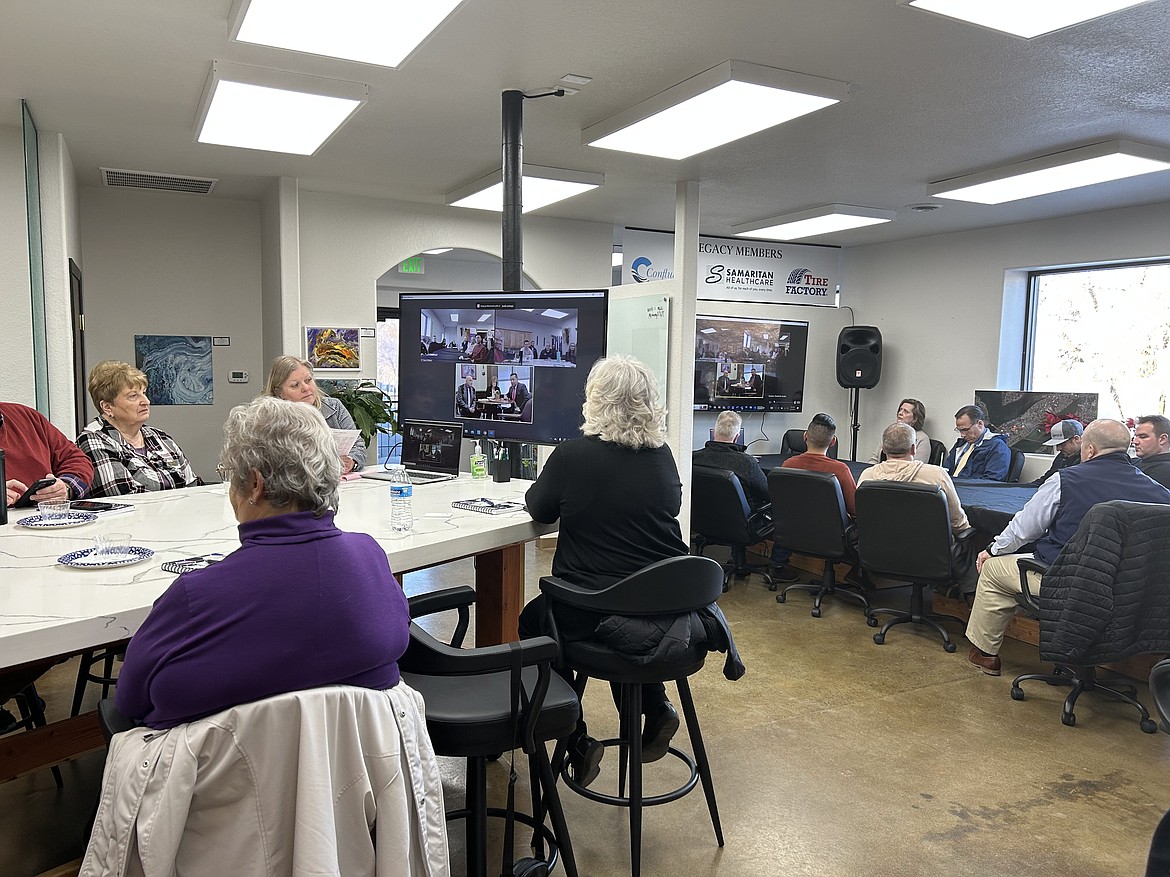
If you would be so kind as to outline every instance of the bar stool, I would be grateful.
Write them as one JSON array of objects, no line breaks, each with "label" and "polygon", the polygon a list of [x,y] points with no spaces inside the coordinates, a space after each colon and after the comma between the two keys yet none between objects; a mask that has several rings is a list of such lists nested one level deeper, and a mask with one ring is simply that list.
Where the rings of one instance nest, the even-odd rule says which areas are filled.
[{"label": "bar stool", "polygon": [[[568,788],[588,799],[630,809],[631,875],[640,875],[642,808],[674,802],[690,792],[701,781],[718,846],[724,846],[711,772],[687,678],[702,669],[708,650],[707,643],[692,645],[674,659],[637,664],[604,644],[593,640],[560,641],[563,665],[576,673],[575,687],[579,698],[589,678],[604,679],[619,687],[621,706],[621,736],[601,741],[604,747],[619,747],[619,794],[610,796],[580,785],[572,778],[564,758],[565,742],[559,742],[553,758]],[[549,630],[555,631],[554,603],[559,603],[605,615],[628,616],[663,616],[684,614],[709,607],[722,594],[723,570],[714,559],[697,556],[682,556],[657,562],[605,589],[594,592],[549,575],[540,580],[540,589],[546,596]],[[652,796],[644,796],[641,755],[642,684],[674,682],[694,755],[669,746],[668,754],[683,762],[691,770],[688,779],[674,791]],[[627,769],[629,778],[628,795],[625,788]]]}]

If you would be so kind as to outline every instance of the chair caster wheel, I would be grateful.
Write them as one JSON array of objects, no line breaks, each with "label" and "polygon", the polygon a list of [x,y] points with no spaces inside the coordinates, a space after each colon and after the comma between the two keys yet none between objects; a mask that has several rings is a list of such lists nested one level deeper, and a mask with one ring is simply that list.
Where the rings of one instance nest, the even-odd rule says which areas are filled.
[{"label": "chair caster wheel", "polygon": [[782,604],[786,602],[786,596],[783,592],[776,595],[776,602]]},{"label": "chair caster wheel", "polygon": [[817,618],[821,617],[821,612],[820,608],[812,608],[811,613],[812,617]]},{"label": "chair caster wheel", "polygon": [[1062,713],[1061,720],[1064,725],[1071,727],[1075,726],[1076,722],[1075,714],[1069,713]]},{"label": "chair caster wheel", "polygon": [[954,653],[957,649],[956,644],[948,641],[944,643],[944,651],[947,653]]},{"label": "chair caster wheel", "polygon": [[866,620],[867,625],[871,627],[878,627],[878,620],[875,616],[867,615]]},{"label": "chair caster wheel", "polygon": [[725,582],[722,587],[722,593],[726,593],[729,591],[729,587],[727,583]]},{"label": "chair caster wheel", "polygon": [[873,640],[877,645],[883,645],[885,641],[885,637],[882,633],[878,633],[873,635]]},{"label": "chair caster wheel", "polygon": [[768,589],[769,591],[773,591],[773,592],[777,590],[777,584],[773,582],[773,583],[769,584]]},{"label": "chair caster wheel", "polygon": [[1018,686],[1013,686],[1011,690],[1011,699],[1018,701],[1023,701],[1025,698],[1025,694],[1022,688]]},{"label": "chair caster wheel", "polygon": [[1144,719],[1140,721],[1140,729],[1144,732],[1150,734],[1156,733],[1158,728],[1156,723],[1151,719]]}]

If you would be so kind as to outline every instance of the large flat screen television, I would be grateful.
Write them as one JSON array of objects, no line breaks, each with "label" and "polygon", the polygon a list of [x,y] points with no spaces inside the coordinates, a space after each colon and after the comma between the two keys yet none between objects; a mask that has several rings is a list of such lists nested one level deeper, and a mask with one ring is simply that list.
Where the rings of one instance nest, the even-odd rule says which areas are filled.
[{"label": "large flat screen television", "polygon": [[736,410],[741,411],[802,412],[809,323],[802,321],[698,315],[696,319],[694,411]]},{"label": "large flat screen television", "polygon": [[400,296],[400,345],[399,405],[402,418],[461,422],[466,437],[555,444],[580,435],[585,380],[593,363],[605,354],[608,290],[545,290],[516,293],[486,292],[403,292]]}]

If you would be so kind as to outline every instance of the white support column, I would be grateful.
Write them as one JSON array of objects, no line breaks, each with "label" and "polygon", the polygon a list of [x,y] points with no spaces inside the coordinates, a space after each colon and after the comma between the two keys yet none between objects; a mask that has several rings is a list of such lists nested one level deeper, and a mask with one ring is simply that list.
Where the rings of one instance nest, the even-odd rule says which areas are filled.
[{"label": "white support column", "polygon": [[683,488],[683,498],[680,522],[684,539],[689,539],[691,464],[691,446],[693,433],[694,371],[694,340],[698,278],[698,245],[700,216],[699,185],[698,181],[679,181],[676,185],[676,201],[674,270],[678,291],[670,313],[670,332],[675,341],[671,346],[668,362],[669,386],[666,392],[670,415],[668,423],[669,441],[675,454]]}]

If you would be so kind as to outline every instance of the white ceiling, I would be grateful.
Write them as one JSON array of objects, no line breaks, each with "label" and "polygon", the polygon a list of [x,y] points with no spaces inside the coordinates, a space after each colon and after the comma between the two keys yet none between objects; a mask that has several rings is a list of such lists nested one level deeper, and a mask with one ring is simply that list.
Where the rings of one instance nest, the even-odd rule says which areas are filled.
[{"label": "white ceiling", "polygon": [[[99,185],[99,166],[219,178],[214,197],[257,199],[273,176],[297,177],[303,189],[359,194],[432,204],[500,164],[500,94],[504,89],[542,90],[570,72],[594,77],[577,96],[525,101],[524,156],[528,163],[606,173],[606,187],[533,213],[655,229],[673,227],[676,180],[700,180],[702,233],[724,236],[732,225],[833,202],[897,210],[896,222],[812,240],[854,245],[1170,200],[1170,172],[995,207],[948,202],[933,214],[914,214],[906,205],[927,201],[928,183],[1083,144],[1120,137],[1170,147],[1170,0],[1161,0],[1029,41],[915,10],[892,0],[577,0],[468,0],[395,71],[228,41],[230,0],[41,0],[7,3],[0,17],[0,125],[20,125],[19,98],[27,99],[41,132],[63,132],[82,185]],[[743,60],[849,82],[847,102],[678,163],[580,146],[580,130],[726,59]],[[197,105],[213,58],[365,82],[371,100],[315,157],[298,157],[198,144],[193,140]]]}]

